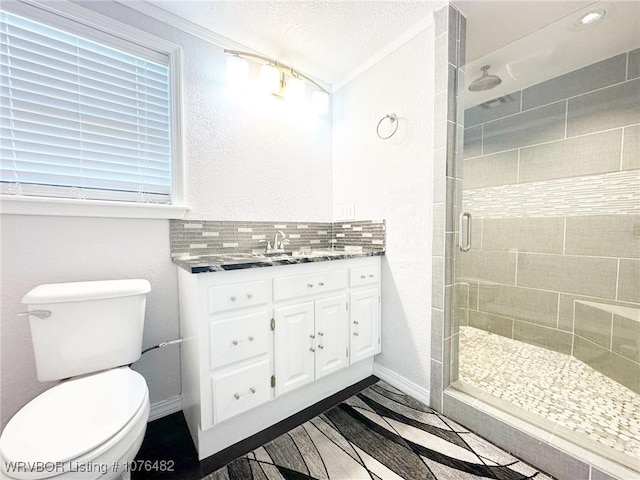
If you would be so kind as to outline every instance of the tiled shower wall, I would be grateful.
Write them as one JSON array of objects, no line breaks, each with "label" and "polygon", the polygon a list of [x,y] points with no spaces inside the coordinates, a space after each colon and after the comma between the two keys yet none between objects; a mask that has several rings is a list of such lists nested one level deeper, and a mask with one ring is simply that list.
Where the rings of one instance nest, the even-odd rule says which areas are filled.
[{"label": "tiled shower wall", "polygon": [[322,222],[266,222],[171,220],[170,227],[171,253],[173,257],[201,255],[216,253],[264,252],[266,244],[260,240],[268,241],[272,246],[276,232],[281,231],[289,242],[285,249],[293,251],[308,250],[345,250],[369,252],[379,252],[385,250],[385,220],[377,221]]},{"label": "tiled shower wall", "polygon": [[[434,78],[434,100],[433,223],[432,264],[431,359],[430,406],[443,412],[443,392],[457,377],[458,348],[459,340],[457,323],[453,322],[455,230],[457,214],[460,209],[462,194],[462,170],[463,108],[457,97],[458,84],[464,85],[462,65],[464,65],[466,20],[454,6],[448,5],[434,13],[435,53]],[[456,163],[456,156],[461,158]]]},{"label": "tiled shower wall", "polygon": [[[463,204],[473,215],[473,250],[458,257],[458,280],[464,282],[456,289],[455,302],[462,323],[574,356],[633,389],[640,392],[640,248],[640,48],[512,93],[495,102],[474,107],[465,112]],[[625,315],[613,315],[608,305],[627,307]]]}]

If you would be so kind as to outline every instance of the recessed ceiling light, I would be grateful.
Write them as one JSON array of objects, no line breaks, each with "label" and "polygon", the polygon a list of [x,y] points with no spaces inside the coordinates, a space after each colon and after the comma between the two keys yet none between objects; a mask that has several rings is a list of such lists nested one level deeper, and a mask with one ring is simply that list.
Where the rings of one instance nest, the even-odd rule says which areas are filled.
[{"label": "recessed ceiling light", "polygon": [[577,26],[589,26],[601,20],[607,13],[603,10],[595,10],[587,13],[581,16],[579,20],[576,23]]}]

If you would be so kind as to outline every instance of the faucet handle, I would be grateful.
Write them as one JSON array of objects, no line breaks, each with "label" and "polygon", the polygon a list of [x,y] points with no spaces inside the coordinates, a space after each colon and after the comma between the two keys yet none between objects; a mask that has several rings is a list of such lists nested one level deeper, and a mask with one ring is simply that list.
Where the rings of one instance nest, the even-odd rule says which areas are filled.
[{"label": "faucet handle", "polygon": [[266,241],[268,240],[261,239],[258,243],[266,243],[265,252],[270,252],[272,249],[270,242]]}]

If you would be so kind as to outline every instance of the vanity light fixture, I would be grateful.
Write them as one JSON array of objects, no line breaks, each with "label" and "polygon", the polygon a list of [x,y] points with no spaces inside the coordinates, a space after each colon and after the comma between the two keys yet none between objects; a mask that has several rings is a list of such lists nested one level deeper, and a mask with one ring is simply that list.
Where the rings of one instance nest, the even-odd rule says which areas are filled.
[{"label": "vanity light fixture", "polygon": [[248,83],[249,79],[249,65],[246,60],[236,55],[226,58],[226,70],[227,80],[229,84],[241,87],[245,87]]},{"label": "vanity light fixture", "polygon": [[300,77],[292,75],[286,83],[286,87],[284,92],[286,101],[295,103],[299,105],[305,100],[306,92],[306,86],[304,81]]},{"label": "vanity light fixture", "polygon": [[[227,78],[236,85],[240,82],[248,82],[249,68],[246,58],[254,59],[261,62],[266,62],[260,67],[259,80],[260,88],[265,92],[295,103],[303,103],[306,97],[306,84],[310,84],[317,89],[313,92],[311,105],[315,113],[326,114],[329,108],[329,92],[315,81],[291,67],[264,56],[248,52],[224,49],[224,52],[232,55],[227,60]],[[239,63],[244,62],[244,67]]]},{"label": "vanity light fixture", "polygon": [[259,76],[259,80],[261,89],[266,93],[272,94],[276,94],[280,91],[281,87],[281,73],[274,64],[269,63],[261,66]]}]

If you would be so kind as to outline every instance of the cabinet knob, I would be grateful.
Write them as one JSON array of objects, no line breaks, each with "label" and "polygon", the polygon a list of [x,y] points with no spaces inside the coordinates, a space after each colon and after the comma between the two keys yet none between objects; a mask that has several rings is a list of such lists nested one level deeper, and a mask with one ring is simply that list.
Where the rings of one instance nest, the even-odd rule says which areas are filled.
[{"label": "cabinet knob", "polygon": [[353,324],[357,325],[360,323],[357,321],[353,321]]},{"label": "cabinet knob", "polygon": [[325,347],[322,345],[318,345],[319,350],[320,349],[323,349]]},{"label": "cabinet knob", "polygon": [[353,335],[355,336],[359,336],[359,333],[358,332],[354,332]]},{"label": "cabinet knob", "polygon": [[319,282],[318,285],[320,286],[324,286],[325,285],[324,282]]},{"label": "cabinet knob", "polygon": [[251,343],[252,342],[254,341],[254,337],[253,336],[249,336],[248,339]]},{"label": "cabinet knob", "polygon": [[310,336],[309,336],[312,340],[313,338],[314,340],[315,336],[314,334],[310,334]]},{"label": "cabinet knob", "polygon": [[235,296],[231,296],[230,299],[233,303],[234,302],[236,301],[236,297]]},{"label": "cabinet knob", "polygon": [[254,298],[253,297],[253,296],[250,292],[248,295],[247,293],[247,298],[250,299]]},{"label": "cabinet knob", "polygon": [[312,288],[314,285],[310,283],[308,283],[307,286],[308,288]]},{"label": "cabinet knob", "polygon": [[239,344],[238,340],[233,340],[232,343],[235,347],[236,346]]}]

